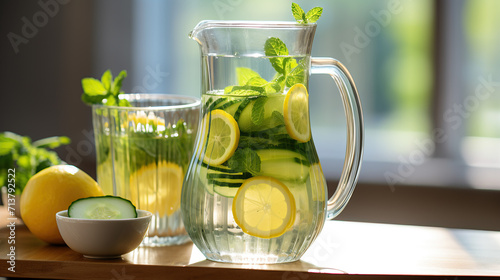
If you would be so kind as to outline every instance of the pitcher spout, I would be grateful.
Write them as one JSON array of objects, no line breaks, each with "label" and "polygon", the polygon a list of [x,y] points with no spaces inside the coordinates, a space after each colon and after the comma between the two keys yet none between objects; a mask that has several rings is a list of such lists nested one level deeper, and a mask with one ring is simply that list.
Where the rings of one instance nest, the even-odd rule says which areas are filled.
[{"label": "pitcher spout", "polygon": [[189,34],[188,36],[192,39],[199,43],[201,45],[203,45],[203,43],[201,39],[203,31],[204,30],[206,29],[208,24],[209,24],[209,21],[200,21]]}]

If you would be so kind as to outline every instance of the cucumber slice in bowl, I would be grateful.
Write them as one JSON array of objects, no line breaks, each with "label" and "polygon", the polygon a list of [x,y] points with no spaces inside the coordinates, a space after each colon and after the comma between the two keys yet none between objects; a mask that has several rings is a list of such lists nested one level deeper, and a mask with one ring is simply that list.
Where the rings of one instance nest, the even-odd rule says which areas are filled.
[{"label": "cucumber slice in bowl", "polygon": [[68,217],[72,218],[93,219],[122,219],[137,218],[137,214],[136,207],[129,200],[116,196],[108,196],[91,197],[78,199],[71,204],[68,209]]}]

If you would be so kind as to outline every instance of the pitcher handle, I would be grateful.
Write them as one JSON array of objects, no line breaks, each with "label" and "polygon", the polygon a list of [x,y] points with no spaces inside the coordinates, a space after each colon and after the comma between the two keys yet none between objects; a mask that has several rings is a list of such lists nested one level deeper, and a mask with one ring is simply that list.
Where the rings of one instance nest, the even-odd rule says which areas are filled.
[{"label": "pitcher handle", "polygon": [[311,60],[311,74],[329,74],[335,82],[338,88],[342,98],[347,124],[346,152],[343,169],[338,186],[334,194],[329,199],[327,205],[327,219],[332,219],[342,212],[349,200],[354,190],[358,177],[361,165],[363,150],[364,135],[362,110],[359,95],[351,75],[343,64],[333,58],[313,57]]}]

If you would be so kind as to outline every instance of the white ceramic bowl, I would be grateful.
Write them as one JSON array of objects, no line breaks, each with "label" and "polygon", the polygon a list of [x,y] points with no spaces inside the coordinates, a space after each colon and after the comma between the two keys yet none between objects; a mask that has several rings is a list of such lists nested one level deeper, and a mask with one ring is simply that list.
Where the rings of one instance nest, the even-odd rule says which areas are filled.
[{"label": "white ceramic bowl", "polygon": [[56,213],[56,219],[59,231],[66,244],[73,250],[80,253],[89,258],[115,258],[132,251],[140,245],[147,231],[152,215],[150,212],[143,210],[137,210],[138,217],[127,219],[113,219],[103,220],[72,218],[68,217],[67,210]]}]

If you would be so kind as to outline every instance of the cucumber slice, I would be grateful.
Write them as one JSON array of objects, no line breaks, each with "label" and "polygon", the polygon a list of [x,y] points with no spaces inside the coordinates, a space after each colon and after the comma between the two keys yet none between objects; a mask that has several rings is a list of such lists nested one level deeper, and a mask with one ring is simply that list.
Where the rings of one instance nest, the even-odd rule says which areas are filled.
[{"label": "cucumber slice", "polygon": [[264,111],[263,122],[259,125],[254,124],[251,117],[254,104],[255,104],[255,99],[250,103],[242,110],[238,120],[237,119],[240,131],[245,132],[249,132],[266,130],[277,126],[283,123],[279,121],[273,116],[273,112],[279,116],[283,116],[283,106],[285,95],[281,94],[272,94],[268,95],[266,101],[264,105]]},{"label": "cucumber slice", "polygon": [[223,102],[224,102],[228,99],[224,98],[220,98],[216,100],[211,103],[208,108],[207,111],[208,112],[215,109],[215,107],[216,107]]},{"label": "cucumber slice", "polygon": [[265,176],[273,177],[280,180],[287,181],[305,182],[307,180],[309,173],[309,165],[305,165],[300,162],[295,161],[295,159],[276,159],[278,160],[261,161],[261,169],[258,175]]},{"label": "cucumber slice", "polygon": [[252,177],[252,174],[245,172],[236,172],[232,171],[229,167],[221,165],[217,166],[209,166],[204,163],[201,163],[200,170],[200,179],[203,183],[208,193],[212,195],[216,192],[221,195],[231,197],[233,192],[229,192],[229,190],[219,189],[222,188],[233,188],[237,190],[240,185],[248,178]]},{"label": "cucumber slice", "polygon": [[214,194],[213,185],[209,183],[207,179],[208,169],[206,165],[206,164],[203,163],[199,168],[200,168],[199,174],[199,178],[201,182],[204,186],[206,191],[211,195],[213,195]]},{"label": "cucumber slice", "polygon": [[230,187],[218,186],[214,186],[214,192],[222,196],[230,198],[234,198],[239,188],[237,187]]},{"label": "cucumber slice", "polygon": [[245,99],[239,104],[239,105],[236,111],[233,116],[237,123],[240,116],[244,109],[248,108],[252,108],[253,106],[254,105],[249,106],[249,105],[252,101],[252,105],[255,101],[249,98]]},{"label": "cucumber slice", "polygon": [[302,161],[307,161],[307,159],[301,154],[290,150],[284,149],[262,149],[256,151],[262,161],[274,160],[283,159],[291,159],[296,158]]},{"label": "cucumber slice", "polygon": [[96,197],[91,197],[78,199],[71,204],[68,209],[68,216],[72,218],[95,219],[121,219],[136,218],[137,216],[136,207],[129,200],[116,196],[100,196]]},{"label": "cucumber slice", "polygon": [[292,151],[284,149],[263,149],[256,151],[261,160],[261,167],[259,175],[273,177],[280,180],[288,181],[305,182],[309,175],[310,164],[302,154]]},{"label": "cucumber slice", "polygon": [[[232,106],[237,103],[241,103],[241,100],[228,100],[228,101],[224,103],[219,106],[215,107],[215,109],[217,109],[226,110],[226,112],[227,112],[226,108],[227,110],[227,108]],[[236,109],[235,110],[236,112]],[[233,113],[234,115],[234,112]]]}]

